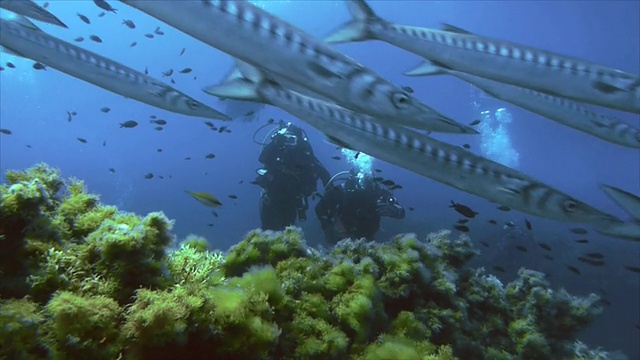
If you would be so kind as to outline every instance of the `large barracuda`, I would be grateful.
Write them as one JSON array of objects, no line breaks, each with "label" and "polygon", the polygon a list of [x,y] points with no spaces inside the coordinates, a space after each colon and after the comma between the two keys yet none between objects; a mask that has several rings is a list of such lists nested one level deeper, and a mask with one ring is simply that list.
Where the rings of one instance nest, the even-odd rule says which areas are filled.
[{"label": "large barracuda", "polygon": [[[418,55],[451,69],[534,90],[579,101],[634,113],[640,113],[640,77],[632,74],[587,61],[527,46],[477,35],[447,24],[444,31],[434,29],[401,25],[389,22],[377,16],[364,0],[349,0],[347,4],[353,20],[324,39],[331,43],[360,41],[375,39],[383,41]],[[419,74],[421,69],[417,68],[412,73]]]},{"label": "large barracuda", "polygon": [[69,27],[51,13],[31,0],[0,0],[0,8],[5,9],[32,19],[67,28]]},{"label": "large barracuda", "polygon": [[490,160],[478,156],[458,147],[441,142],[419,132],[404,127],[382,123],[367,115],[357,113],[328,102],[306,96],[289,90],[264,76],[261,70],[240,62],[239,66],[244,77],[204,89],[208,94],[230,98],[259,101],[279,107],[315,127],[335,143],[370,155],[458,189],[530,214],[566,222],[597,224],[621,223],[618,219],[594,208],[520,172]]},{"label": "large barracuda", "polygon": [[120,95],[145,103],[149,105],[185,115],[215,119],[230,120],[228,116],[209,107],[179,91],[155,79],[109,59],[63,41],[45,33],[24,17],[19,16],[16,20],[10,20],[0,19],[0,45],[11,53],[40,62],[65,73]]},{"label": "large barracuda", "polygon": [[328,45],[286,22],[245,1],[226,0],[172,1],[122,0],[121,1],[158,19],[205,43],[247,63],[266,69],[269,73],[286,79],[348,108],[369,114],[385,121],[425,130],[454,133],[478,133],[473,128],[456,122],[424,104],[349,57],[339,52]]},{"label": "large barracuda", "polygon": [[600,233],[611,236],[636,241],[640,241],[640,197],[615,187],[604,184],[600,186],[605,193],[626,211],[627,211],[632,218],[622,223],[606,223],[595,229]]},{"label": "large barracuda", "polygon": [[431,72],[424,66],[421,71],[426,75],[449,74],[457,77],[481,89],[487,93],[497,98],[511,103],[537,114],[562,124],[584,132],[609,142],[636,149],[640,149],[640,129],[632,126],[613,116],[603,114],[592,111],[580,104],[561,97],[557,97],[541,92],[499,82],[457,71],[443,68],[432,64]]}]

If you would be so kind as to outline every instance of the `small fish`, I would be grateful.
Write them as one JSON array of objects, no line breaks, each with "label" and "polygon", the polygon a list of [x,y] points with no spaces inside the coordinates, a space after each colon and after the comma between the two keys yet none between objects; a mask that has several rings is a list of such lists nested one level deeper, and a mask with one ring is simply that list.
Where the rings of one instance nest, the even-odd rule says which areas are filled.
[{"label": "small fish", "polygon": [[214,227],[214,224],[212,223],[208,223],[207,226],[212,227]]},{"label": "small fish", "polygon": [[243,114],[244,117],[250,117],[254,115],[255,113],[255,111],[251,110]]},{"label": "small fish", "polygon": [[511,210],[511,208],[505,205],[501,205],[496,208],[499,210],[504,211],[506,212]]},{"label": "small fish", "polygon": [[87,143],[88,141],[86,139],[79,137],[77,137],[77,140],[82,143]]},{"label": "small fish", "polygon": [[579,269],[573,266],[570,265],[566,265],[567,269],[574,273],[578,275],[581,275],[581,273]]},{"label": "small fish", "polygon": [[109,5],[105,0],[93,0],[96,5],[102,9],[110,12],[117,13],[117,9],[111,7],[110,3]]},{"label": "small fish", "polygon": [[525,223],[526,227],[528,230],[532,230],[532,226],[529,220],[527,219],[525,219]]},{"label": "small fish", "polygon": [[162,119],[158,119],[154,120],[150,120],[150,123],[155,123],[153,124],[161,125],[163,126],[167,124],[167,121]]},{"label": "small fish", "polygon": [[71,122],[73,115],[72,116],[71,112],[67,111],[68,118],[68,122]]},{"label": "small fish", "polygon": [[185,190],[185,192],[204,205],[210,207],[217,207],[222,206],[222,203],[214,196],[208,193],[204,192],[196,192]]},{"label": "small fish", "polygon": [[358,153],[357,151],[354,157],[354,159],[356,159],[357,160],[359,156],[359,155],[362,153],[358,151]]},{"label": "small fish", "polygon": [[147,179],[151,179],[155,176],[151,173],[146,173],[148,174],[145,174],[144,178]]},{"label": "small fish", "polygon": [[150,119],[155,119],[158,117],[155,115],[150,115]]},{"label": "small fish", "polygon": [[388,180],[385,180],[381,181],[382,184],[388,187],[395,185],[395,182],[392,180],[386,179]]},{"label": "small fish", "polygon": [[133,21],[125,19],[122,23],[131,29],[135,29],[136,27],[136,26]]},{"label": "small fish", "polygon": [[180,56],[182,56],[185,52],[186,49],[184,48],[183,47],[179,55]]},{"label": "small fish", "polygon": [[28,144],[25,146],[28,148],[32,148],[32,146]]},{"label": "small fish", "polygon": [[551,251],[552,249],[548,244],[542,243],[537,244],[543,249],[547,251]]},{"label": "small fish", "polygon": [[160,175],[158,175],[159,180],[160,179],[164,179],[164,176]]},{"label": "small fish", "polygon": [[468,218],[474,218],[478,213],[473,210],[467,206],[459,203],[455,203],[454,201],[451,201],[451,205],[449,205],[449,208],[453,208],[455,211],[464,216]]},{"label": "small fish", "polygon": [[605,258],[604,254],[597,252],[591,252],[589,253],[585,253],[584,255],[590,258],[595,259],[601,260]]},{"label": "small fish", "polygon": [[237,195],[233,194],[231,194],[227,196],[231,199],[235,199],[234,200],[238,198]]},{"label": "small fish", "polygon": [[589,232],[586,229],[578,227],[574,228],[572,228],[569,230],[573,233],[578,234],[584,235],[582,234],[586,234]]},{"label": "small fish", "polygon": [[105,16],[105,12],[101,12],[96,16],[100,17],[104,17]]},{"label": "small fish", "polygon": [[499,272],[504,273],[507,271],[502,267],[500,266],[493,266],[492,269]]},{"label": "small fish", "polygon": [[373,172],[380,173],[383,171],[381,169],[377,168],[373,170],[375,171]]},{"label": "small fish", "polygon": [[158,126],[154,128],[156,131],[162,131],[164,128],[162,126]]},{"label": "small fish", "polygon": [[184,160],[190,160],[193,158],[189,157],[185,157]]},{"label": "small fish", "polygon": [[121,123],[120,124],[120,128],[133,128],[137,126],[138,124],[136,121],[132,120],[128,120],[128,121]]},{"label": "small fish", "polygon": [[273,118],[269,118],[271,119],[268,119],[267,123],[270,124],[274,123],[275,120]]},{"label": "small fish", "polygon": [[148,75],[149,71],[148,73],[148,67],[145,67],[145,72],[144,70],[145,75]]},{"label": "small fish", "polygon": [[77,37],[73,40],[76,42],[80,42],[84,41],[84,39],[81,35],[80,37]]},{"label": "small fish", "polygon": [[490,246],[489,243],[488,243],[485,241],[480,241],[481,245],[482,245],[487,248],[491,247]]},{"label": "small fish", "polygon": [[212,215],[217,218],[219,217],[219,214],[214,210],[212,210]]},{"label": "small fish", "polygon": [[160,35],[164,35],[164,32],[160,30],[160,27],[157,27],[154,31],[155,34]]},{"label": "small fish", "polygon": [[168,77],[172,75],[173,73],[173,69],[170,69],[164,72],[162,72],[162,74],[164,77]]},{"label": "small fish", "polygon": [[49,2],[45,2],[43,5],[43,8],[48,8],[49,4]]},{"label": "small fish", "polygon": [[587,264],[598,267],[605,265],[605,262],[601,260],[596,260],[585,257],[577,257],[577,261],[578,260]]},{"label": "small fish", "polygon": [[185,68],[179,71],[181,73],[186,74],[192,72],[192,69],[187,67],[188,68]]},{"label": "small fish", "polygon": [[497,224],[497,221],[492,219],[491,219],[487,221],[490,222],[488,223],[495,225]]},{"label": "small fish", "polygon": [[82,14],[78,13],[77,14],[77,15],[81,20],[87,24],[91,24],[91,23],[88,17]]},{"label": "small fish", "polygon": [[110,173],[114,173],[117,171],[113,168],[109,168],[108,170]]},{"label": "small fish", "polygon": [[146,37],[152,39],[150,38],[154,38],[154,35],[152,34],[146,33],[148,34],[143,35]]},{"label": "small fish", "polygon": [[172,78],[171,77],[170,81],[173,85],[174,84],[176,83],[174,79]]},{"label": "small fish", "polygon": [[529,250],[525,247],[520,245],[515,246],[516,249],[521,252],[526,252]]},{"label": "small fish", "polygon": [[162,148],[159,148],[155,151],[160,152],[164,151],[163,150]]},{"label": "small fish", "polygon": [[554,259],[554,257],[549,255],[543,255],[544,258],[550,261],[553,261]]},{"label": "small fish", "polygon": [[13,132],[7,129],[0,129],[0,133],[7,135],[11,135],[12,133]]},{"label": "small fish", "polygon": [[339,156],[332,156],[331,159],[337,160],[341,160],[341,157]]},{"label": "small fish", "polygon": [[71,111],[71,115],[74,116],[78,115],[77,114],[77,112],[75,111]]},{"label": "small fish", "polygon": [[218,131],[220,133],[224,132],[227,128],[227,126],[221,126]]},{"label": "small fish", "polygon": [[465,149],[470,149],[470,145],[465,143],[466,144],[464,144],[461,146]]},{"label": "small fish", "polygon": [[205,158],[206,159],[213,159],[217,156],[215,154],[211,153],[210,153],[206,155]]},{"label": "small fish", "polygon": [[469,125],[472,126],[478,125],[481,121],[478,119],[473,120]]},{"label": "small fish", "polygon": [[244,182],[244,180],[240,180],[239,179],[238,184],[243,184]]},{"label": "small fish", "polygon": [[102,39],[96,35],[92,35],[91,34],[90,39],[93,41],[98,43],[102,43]]},{"label": "small fish", "polygon": [[587,244],[589,241],[586,239],[579,239],[574,241],[577,243],[582,244]]},{"label": "small fish", "polygon": [[11,62],[7,62],[6,65],[9,68],[15,69],[17,67]]},{"label": "small fish", "polygon": [[403,86],[400,88],[410,94],[413,94],[414,92],[413,88],[409,86]]},{"label": "small fish", "polygon": [[131,47],[135,47],[137,45],[137,41],[136,43],[135,41],[131,43],[130,46]]},{"label": "small fish", "polygon": [[470,231],[469,227],[464,225],[454,225],[454,228],[459,231],[464,232],[466,232],[465,233]]},{"label": "small fish", "polygon": [[100,110],[101,112],[106,113],[110,112],[111,109],[108,107],[102,107]]},{"label": "small fish", "polygon": [[640,274],[640,267],[625,265],[624,264],[624,268],[629,271]]},{"label": "small fish", "polygon": [[215,127],[215,126],[211,121],[207,121],[203,123],[209,127]]},{"label": "small fish", "polygon": [[104,148],[107,144],[106,139],[105,141],[103,141],[102,145]]}]

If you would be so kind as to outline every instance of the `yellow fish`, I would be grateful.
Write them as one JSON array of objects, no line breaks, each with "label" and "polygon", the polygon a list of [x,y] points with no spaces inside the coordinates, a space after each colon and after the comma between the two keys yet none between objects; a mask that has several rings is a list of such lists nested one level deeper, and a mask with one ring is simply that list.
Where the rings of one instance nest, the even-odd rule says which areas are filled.
[{"label": "yellow fish", "polygon": [[222,203],[214,196],[206,192],[196,192],[185,190],[186,194],[187,193],[204,205],[210,207],[217,207],[222,206]]}]

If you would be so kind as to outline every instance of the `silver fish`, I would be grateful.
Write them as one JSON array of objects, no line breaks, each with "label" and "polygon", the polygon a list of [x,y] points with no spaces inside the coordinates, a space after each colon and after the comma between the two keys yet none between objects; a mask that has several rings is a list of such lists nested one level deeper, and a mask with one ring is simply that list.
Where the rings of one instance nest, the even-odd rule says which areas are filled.
[{"label": "silver fish", "polygon": [[259,70],[246,63],[237,62],[244,78],[203,89],[209,94],[222,97],[265,102],[278,107],[305,121],[325,134],[336,144],[370,155],[458,189],[533,215],[568,222],[596,224],[616,222],[617,218],[598,210],[543,183],[506,166],[473,154],[461,148],[438,141],[428,136],[404,127],[382,123],[367,115],[357,113],[334,104],[306,96],[289,90],[269,79]]},{"label": "silver fish", "polygon": [[[401,25],[389,22],[377,16],[364,0],[354,0],[347,2],[353,20],[324,39],[331,43],[358,41],[373,39],[384,41],[452,69],[490,79],[588,103],[640,114],[640,76],[600,65],[592,62],[527,46],[477,35],[451,25],[445,25],[443,30]],[[420,67],[411,72],[417,75],[420,71]]]},{"label": "silver fish", "polygon": [[114,61],[56,38],[43,32],[27,19],[21,16],[13,21],[0,19],[0,28],[2,32],[0,43],[5,49],[17,55],[35,60],[65,73],[126,97],[134,99],[152,106],[187,115],[216,119],[231,120],[228,116],[209,107],[197,101],[183,93],[157,80]]},{"label": "silver fish", "polygon": [[602,184],[600,186],[602,190],[631,216],[631,219],[621,223],[616,222],[606,223],[596,228],[597,231],[605,235],[636,241],[640,241],[640,197],[615,187]]},{"label": "silver fish", "polygon": [[0,0],[0,8],[5,9],[32,19],[42,21],[54,25],[66,28],[69,28],[62,21],[50,12],[37,4],[31,0]]},{"label": "silver fish", "polygon": [[572,101],[561,97],[557,97],[541,92],[503,83],[457,71],[444,68],[433,64],[430,74],[425,65],[422,70],[424,75],[451,74],[481,89],[487,93],[497,98],[511,103],[537,114],[562,124],[584,132],[609,142],[636,149],[640,148],[640,129],[636,128],[614,116],[607,115],[589,110],[581,104]]},{"label": "silver fish", "polygon": [[166,1],[121,0],[125,3],[150,15],[176,28],[189,35],[234,57],[301,85],[346,107],[366,113],[386,121],[426,130],[455,133],[478,133],[473,128],[456,122],[439,113],[344,54],[297,28],[246,1],[230,0]]}]

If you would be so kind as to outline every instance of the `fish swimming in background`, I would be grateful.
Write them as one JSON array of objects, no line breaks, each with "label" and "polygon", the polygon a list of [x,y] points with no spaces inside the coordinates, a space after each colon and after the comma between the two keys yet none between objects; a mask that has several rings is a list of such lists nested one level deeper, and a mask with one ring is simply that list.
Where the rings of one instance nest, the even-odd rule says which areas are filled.
[{"label": "fish swimming in background", "polygon": [[96,5],[102,9],[106,11],[113,12],[114,14],[117,13],[117,9],[115,9],[108,3],[104,0],[93,0],[95,4]]},{"label": "fish swimming in background", "polygon": [[371,40],[381,40],[427,59],[427,63],[411,71],[415,75],[420,75],[423,69],[430,73],[433,61],[449,69],[574,100],[624,111],[640,114],[640,76],[577,58],[506,41],[481,36],[445,23],[442,30],[394,24],[378,16],[364,0],[346,1],[352,20],[324,39],[329,43],[338,43]]},{"label": "fish swimming in background", "polygon": [[37,61],[75,77],[120,95],[160,108],[185,115],[216,119],[231,120],[228,116],[201,103],[181,92],[155,79],[114,61],[61,40],[45,33],[24,17],[19,16],[14,20],[0,19],[0,28],[2,32],[0,43],[8,52]]},{"label": "fish swimming in background", "polygon": [[66,28],[69,27],[54,15],[44,8],[40,6],[31,0],[0,0],[0,8],[2,8],[23,16],[36,20],[45,22],[54,25]]},{"label": "fish swimming in background", "polygon": [[596,227],[596,231],[602,234],[629,240],[640,241],[640,197],[618,188],[603,184],[599,187],[613,200],[628,213],[632,218],[621,223],[606,223],[599,227]]},{"label": "fish swimming in background", "polygon": [[403,127],[382,123],[367,115],[354,112],[332,103],[313,98],[288,90],[265,76],[263,72],[249,64],[237,61],[239,68],[244,77],[203,89],[210,95],[265,102],[278,107],[306,122],[325,134],[332,143],[351,149],[356,150],[458,189],[530,214],[566,222],[596,224],[620,220],[518,171],[455,146],[437,140],[422,133]]},{"label": "fish swimming in background", "polygon": [[218,198],[206,192],[196,192],[185,190],[185,192],[204,205],[210,207],[218,207],[222,206],[222,204],[218,199]]},{"label": "fish swimming in background", "polygon": [[446,117],[356,61],[314,37],[247,1],[155,1],[121,0],[126,4],[170,25],[191,36],[238,59],[264,69],[270,73],[284,78],[347,108],[374,116],[379,120],[429,131],[478,134],[477,130]]}]

